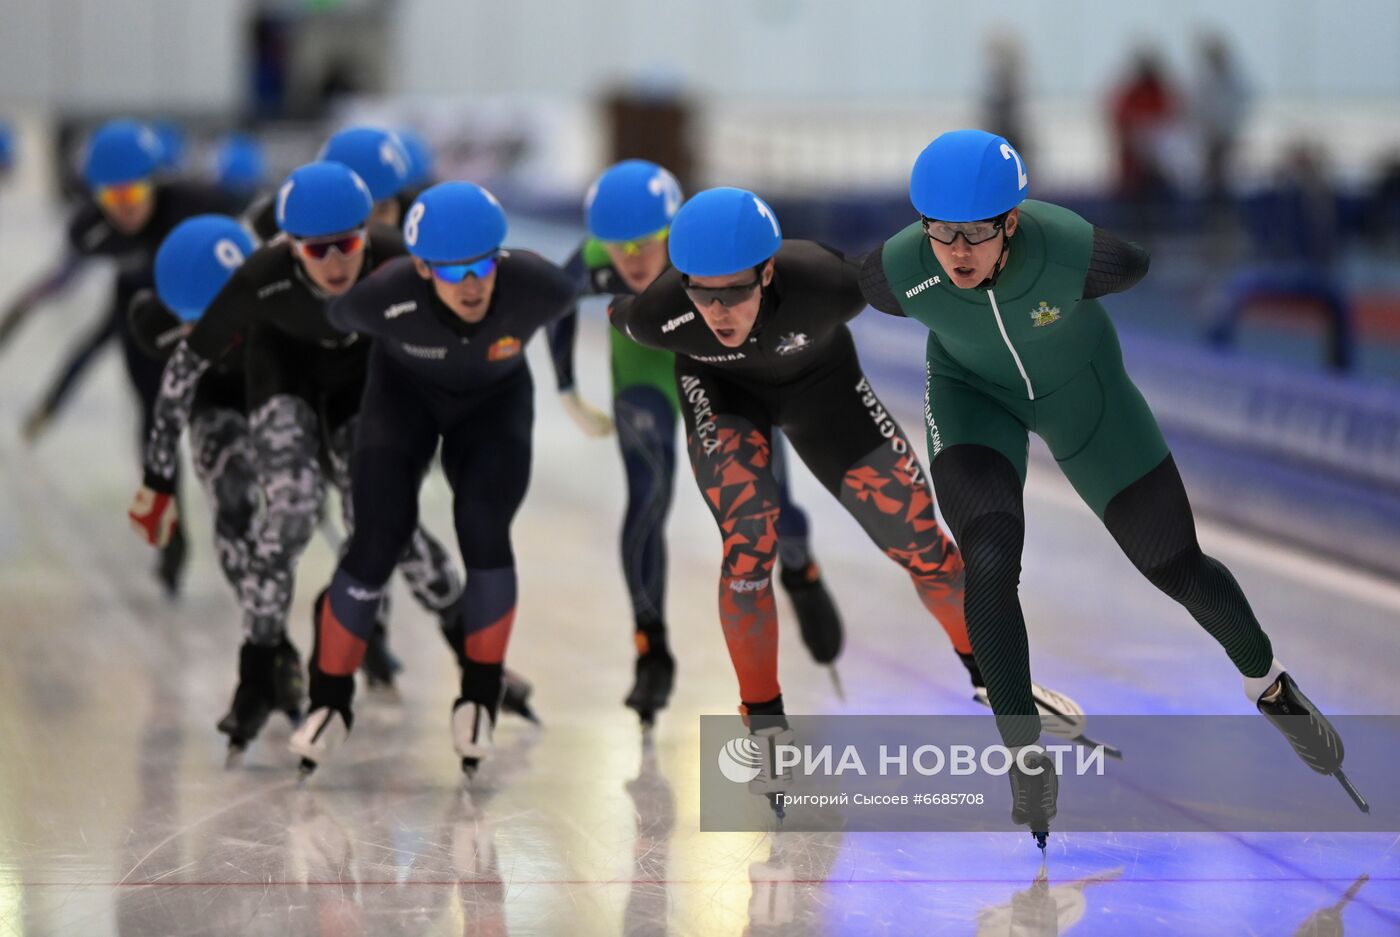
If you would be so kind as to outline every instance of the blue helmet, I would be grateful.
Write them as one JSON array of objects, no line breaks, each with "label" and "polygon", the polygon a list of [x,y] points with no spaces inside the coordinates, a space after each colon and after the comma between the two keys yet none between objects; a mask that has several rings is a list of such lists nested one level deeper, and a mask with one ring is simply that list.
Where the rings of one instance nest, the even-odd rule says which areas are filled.
[{"label": "blue helmet", "polygon": [[183,159],[186,149],[186,140],[184,132],[174,121],[166,119],[157,122],[154,126],[154,130],[160,141],[161,147],[160,169],[169,171],[178,169]]},{"label": "blue helmet", "polygon": [[682,273],[691,276],[723,276],[759,265],[775,254],[781,245],[782,235],[776,216],[767,204],[752,192],[735,188],[721,187],[701,191],[683,205],[672,222],[669,240],[669,251],[672,264]]},{"label": "blue helmet", "polygon": [[339,162],[319,161],[299,167],[290,174],[279,190],[276,203],[276,217],[279,228],[291,236],[300,238],[324,236],[363,227],[372,212],[373,202],[369,188],[355,172]]},{"label": "blue helmet", "polygon": [[633,159],[617,163],[602,173],[584,198],[588,232],[594,237],[606,241],[630,241],[652,234],[670,225],[682,203],[683,197],[680,184],[672,174],[662,167],[649,161]]},{"label": "blue helmet", "polygon": [[960,130],[941,134],[921,152],[914,165],[910,182],[910,198],[915,208],[925,217],[948,222],[969,222],[994,218],[1019,205],[1027,196],[1028,178],[1020,156],[1003,137],[980,130]]},{"label": "blue helmet", "polygon": [[404,241],[410,254],[429,263],[443,263],[477,258],[497,250],[504,241],[507,230],[506,217],[498,201],[484,188],[469,182],[453,181],[434,185],[420,194],[407,213],[403,226]]},{"label": "blue helmet", "polygon": [[378,127],[358,126],[340,131],[330,137],[319,154],[319,159],[341,163],[355,171],[367,185],[373,200],[377,202],[396,196],[405,186],[410,172],[410,160],[396,134]]},{"label": "blue helmet", "polygon": [[12,168],[15,158],[15,145],[13,129],[8,122],[0,120],[0,173]]},{"label": "blue helmet", "polygon": [[254,242],[248,232],[232,217],[215,214],[193,216],[177,225],[164,240],[157,251],[154,270],[156,290],[161,302],[185,322],[197,320],[235,271],[254,250]]},{"label": "blue helmet", "polygon": [[159,137],[151,128],[139,122],[128,120],[115,120],[102,125],[90,138],[83,162],[82,175],[87,185],[92,188],[129,183],[152,176],[160,166],[163,150]]},{"label": "blue helmet", "polygon": [[221,141],[216,150],[214,160],[216,182],[222,188],[235,192],[251,192],[263,184],[266,174],[266,163],[260,146],[254,138],[243,134],[230,134]]},{"label": "blue helmet", "polygon": [[405,187],[410,188],[430,184],[434,176],[435,166],[434,154],[424,137],[415,131],[401,128],[396,134],[401,145],[409,159],[409,166]]}]

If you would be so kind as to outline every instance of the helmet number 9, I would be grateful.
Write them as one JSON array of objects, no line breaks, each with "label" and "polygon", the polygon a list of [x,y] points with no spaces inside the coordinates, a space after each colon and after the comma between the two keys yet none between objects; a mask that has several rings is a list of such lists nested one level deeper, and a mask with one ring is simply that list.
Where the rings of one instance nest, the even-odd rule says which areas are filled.
[{"label": "helmet number 9", "polygon": [[223,238],[216,242],[214,249],[215,257],[220,264],[227,269],[232,270],[240,266],[245,258],[237,244],[227,238]]},{"label": "helmet number 9", "polygon": [[648,190],[651,194],[662,198],[664,202],[664,212],[668,218],[673,217],[679,209],[682,199],[682,194],[677,180],[670,174],[664,171],[658,173],[648,181]]},{"label": "helmet number 9", "polygon": [[1025,172],[1023,165],[1018,154],[1007,144],[1003,143],[1000,147],[1000,152],[1004,159],[1015,160],[1017,171],[1018,190],[1027,188],[1028,182],[1028,177]]},{"label": "helmet number 9", "polygon": [[411,208],[404,222],[403,229],[404,240],[410,246],[416,245],[419,232],[419,225],[426,212],[426,206],[421,202],[416,202]]}]

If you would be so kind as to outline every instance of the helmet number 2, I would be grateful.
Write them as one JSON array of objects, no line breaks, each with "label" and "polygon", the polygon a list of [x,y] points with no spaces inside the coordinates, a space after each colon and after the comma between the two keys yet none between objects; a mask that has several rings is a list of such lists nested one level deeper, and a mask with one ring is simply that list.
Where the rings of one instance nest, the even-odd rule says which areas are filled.
[{"label": "helmet number 2", "polygon": [[776,219],[768,205],[755,196],[753,200],[759,214],[769,222],[772,227],[775,237],[781,233]]},{"label": "helmet number 2", "polygon": [[1004,159],[1010,159],[1015,161],[1017,171],[1018,191],[1027,187],[1028,183],[1028,177],[1025,172],[1023,165],[1019,156],[1008,144],[1004,143],[1000,145],[1000,152]]},{"label": "helmet number 2", "polygon": [[662,198],[664,215],[668,218],[673,218],[679,208],[682,201],[682,194],[677,180],[669,173],[663,170],[652,177],[648,183],[648,190],[651,195]]}]

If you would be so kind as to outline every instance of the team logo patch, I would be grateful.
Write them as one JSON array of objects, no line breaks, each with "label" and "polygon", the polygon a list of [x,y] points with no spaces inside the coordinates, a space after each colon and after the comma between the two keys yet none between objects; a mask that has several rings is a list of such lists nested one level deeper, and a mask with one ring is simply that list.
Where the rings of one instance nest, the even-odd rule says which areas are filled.
[{"label": "team logo patch", "polygon": [[788,355],[800,352],[810,347],[812,343],[808,336],[803,333],[791,333],[781,337],[775,351],[780,355]]},{"label": "team logo patch", "polygon": [[489,348],[487,356],[489,361],[501,361],[519,355],[522,349],[522,344],[519,339],[512,336],[505,336],[492,343]]},{"label": "team logo patch", "polygon": [[1038,328],[1052,324],[1061,318],[1061,313],[1059,307],[1050,307],[1046,301],[1041,301],[1036,309],[1031,310],[1029,314],[1033,322],[1033,327]]}]

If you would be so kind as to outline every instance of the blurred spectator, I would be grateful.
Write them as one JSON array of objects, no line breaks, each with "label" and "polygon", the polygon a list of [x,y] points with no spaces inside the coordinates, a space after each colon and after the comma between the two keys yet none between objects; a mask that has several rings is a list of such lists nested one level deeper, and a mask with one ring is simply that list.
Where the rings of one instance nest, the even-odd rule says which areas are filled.
[{"label": "blurred spectator", "polygon": [[990,35],[985,44],[985,52],[988,65],[986,83],[982,98],[982,128],[1005,137],[1027,162],[1031,161],[1024,118],[1024,86],[1022,75],[1025,64],[1018,41],[1010,31]]},{"label": "blurred spectator", "polygon": [[1368,229],[1376,241],[1391,247],[1400,246],[1400,151],[1389,155],[1381,164],[1376,186],[1368,207]]},{"label": "blurred spectator", "polygon": [[1223,36],[1206,35],[1201,38],[1198,48],[1199,62],[1192,95],[1191,116],[1200,149],[1205,193],[1212,205],[1221,205],[1227,200],[1232,160],[1248,108],[1248,90]]},{"label": "blurred spectator", "polygon": [[1234,345],[1241,319],[1252,309],[1282,310],[1322,319],[1326,330],[1327,363],[1334,370],[1345,373],[1355,362],[1353,310],[1348,290],[1334,269],[1340,238],[1337,194],[1333,186],[1324,153],[1316,144],[1300,140],[1289,147],[1273,187],[1246,200],[1245,217],[1260,253],[1259,261],[1236,271],[1224,284],[1220,304],[1208,337],[1220,348]]},{"label": "blurred spectator", "polygon": [[1119,195],[1140,208],[1165,200],[1171,194],[1166,159],[1170,138],[1180,125],[1180,95],[1171,85],[1159,55],[1152,49],[1141,49],[1136,54],[1125,80],[1110,94],[1110,117],[1117,149]]},{"label": "blurred spectator", "polygon": [[1274,188],[1263,204],[1256,206],[1252,226],[1265,260],[1284,263],[1299,263],[1318,268],[1329,267],[1337,252],[1339,236],[1337,198],[1324,154],[1318,145],[1305,141],[1296,141],[1286,151]]}]

